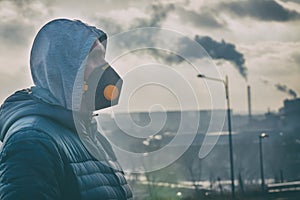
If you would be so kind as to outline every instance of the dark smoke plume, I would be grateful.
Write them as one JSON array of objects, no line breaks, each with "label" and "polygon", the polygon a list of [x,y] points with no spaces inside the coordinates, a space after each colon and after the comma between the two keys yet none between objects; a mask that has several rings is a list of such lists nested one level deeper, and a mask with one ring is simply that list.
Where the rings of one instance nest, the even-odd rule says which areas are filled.
[{"label": "dark smoke plume", "polygon": [[290,89],[285,85],[281,84],[280,85],[279,83],[275,85],[276,89],[289,95],[294,98],[297,98],[297,94],[294,90]]},{"label": "dark smoke plume", "polygon": [[236,50],[236,48],[234,44],[228,43],[223,40],[220,42],[214,40],[208,36],[205,36],[201,37],[197,35],[196,34],[195,39],[196,41],[203,46],[203,47],[213,59],[223,59],[231,62],[237,69],[242,76],[246,79],[247,79],[247,69],[245,66],[245,62],[244,55]]}]

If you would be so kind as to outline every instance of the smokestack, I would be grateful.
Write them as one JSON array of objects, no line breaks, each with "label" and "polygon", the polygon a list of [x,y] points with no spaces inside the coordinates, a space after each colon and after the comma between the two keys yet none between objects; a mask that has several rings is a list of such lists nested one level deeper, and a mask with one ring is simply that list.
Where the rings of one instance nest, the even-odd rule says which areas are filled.
[{"label": "smokestack", "polygon": [[252,119],[251,103],[251,89],[249,85],[247,87],[248,103],[248,113],[249,123],[251,123]]}]

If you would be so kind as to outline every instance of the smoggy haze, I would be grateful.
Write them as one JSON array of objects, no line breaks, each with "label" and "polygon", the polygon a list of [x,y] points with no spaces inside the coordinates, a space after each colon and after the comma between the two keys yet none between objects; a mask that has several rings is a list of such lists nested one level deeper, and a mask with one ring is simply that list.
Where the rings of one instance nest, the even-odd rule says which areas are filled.
[{"label": "smoggy haze", "polygon": [[[124,1],[103,1],[91,0],[79,2],[69,1],[28,0],[24,1],[0,0],[0,66],[1,80],[0,101],[2,102],[8,95],[16,90],[32,85],[29,68],[29,57],[31,45],[35,35],[39,28],[48,21],[55,18],[65,17],[73,19],[79,19],[103,29],[110,35],[136,28],[149,27],[163,27],[179,32],[200,43],[214,60],[222,75],[228,74],[230,81],[231,103],[235,112],[245,112],[247,108],[246,85],[250,84],[252,88],[252,106],[254,111],[265,111],[269,108],[274,111],[281,107],[284,99],[293,98],[300,94],[300,1],[294,0],[246,0],[242,1],[220,0],[187,0],[183,1],[175,0],[153,1],[140,1],[136,0]],[[152,92],[141,91],[135,99],[138,103],[136,110],[143,109],[143,102],[153,96]],[[160,56],[159,60],[168,63],[181,62],[177,57]],[[185,47],[184,51],[190,51],[191,58],[196,56],[191,49]],[[130,45],[130,40],[124,43]],[[135,63],[133,60],[127,63]],[[152,103],[147,101],[147,105]]]}]

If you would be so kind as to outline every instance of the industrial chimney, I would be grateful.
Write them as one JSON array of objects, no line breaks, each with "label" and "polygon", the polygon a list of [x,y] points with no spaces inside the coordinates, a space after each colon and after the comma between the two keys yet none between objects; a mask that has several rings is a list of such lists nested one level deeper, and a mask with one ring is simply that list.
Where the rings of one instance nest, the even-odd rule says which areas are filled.
[{"label": "industrial chimney", "polygon": [[248,102],[248,115],[249,123],[251,123],[252,119],[251,103],[251,89],[249,84],[247,87]]}]

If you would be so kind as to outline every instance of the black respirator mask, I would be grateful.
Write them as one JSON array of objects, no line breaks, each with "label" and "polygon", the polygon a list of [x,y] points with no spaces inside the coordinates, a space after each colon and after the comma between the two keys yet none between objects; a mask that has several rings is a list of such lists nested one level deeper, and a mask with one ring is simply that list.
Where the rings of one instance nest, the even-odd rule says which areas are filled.
[{"label": "black respirator mask", "polygon": [[86,103],[87,109],[91,111],[99,110],[105,108],[118,104],[120,94],[123,81],[114,69],[107,63],[103,66],[98,66],[100,67],[95,68],[89,76],[87,80],[85,80],[83,89],[84,91],[83,95],[85,99]]}]

